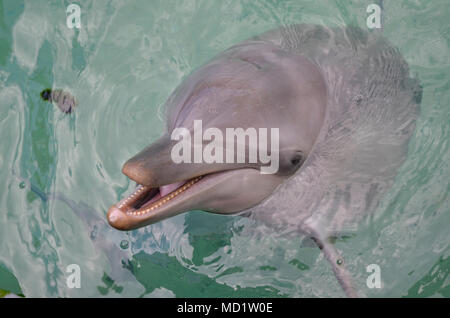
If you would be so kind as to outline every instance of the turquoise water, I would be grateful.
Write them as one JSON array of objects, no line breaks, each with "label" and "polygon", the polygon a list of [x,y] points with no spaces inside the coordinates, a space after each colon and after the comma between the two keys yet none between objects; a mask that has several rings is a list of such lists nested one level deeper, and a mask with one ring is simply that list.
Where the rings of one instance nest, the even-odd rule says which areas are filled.
[{"label": "turquoise water", "polygon": [[[283,24],[310,23],[338,26],[351,24],[366,28],[366,7],[372,1],[225,1],[212,0],[194,1],[81,1],[81,29],[68,29],[65,10],[70,1],[28,1],[6,0],[0,2],[0,191],[0,289],[31,297],[103,297],[222,297],[344,297],[329,266],[317,248],[301,244],[301,238],[281,237],[245,218],[215,215],[194,211],[133,232],[119,232],[107,226],[105,218],[107,208],[135,187],[120,171],[124,161],[162,134],[164,129],[164,102],[185,76],[221,51],[242,40]],[[382,217],[359,228],[352,236],[337,241],[337,246],[351,263],[350,271],[355,277],[357,287],[370,297],[450,297],[450,205],[449,201],[450,157],[449,133],[450,113],[450,30],[448,1],[383,1],[383,33],[400,51],[423,86],[423,99],[415,133],[410,143],[408,158],[401,168],[394,185],[376,210]],[[38,96],[44,88],[64,89],[77,98],[78,106],[72,114],[65,114]],[[366,284],[366,265],[380,264],[383,284],[382,289],[367,289]],[[80,288],[68,288],[66,268],[71,264],[78,264],[81,271]]]}]

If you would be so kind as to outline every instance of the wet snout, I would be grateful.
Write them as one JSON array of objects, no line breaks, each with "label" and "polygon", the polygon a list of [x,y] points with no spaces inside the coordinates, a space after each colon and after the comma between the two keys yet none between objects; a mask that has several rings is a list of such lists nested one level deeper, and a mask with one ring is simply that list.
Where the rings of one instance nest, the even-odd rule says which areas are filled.
[{"label": "wet snout", "polygon": [[146,148],[130,159],[123,165],[122,172],[131,179],[141,185],[155,187],[160,187],[166,185],[184,181],[201,176],[216,172],[242,168],[252,166],[248,164],[230,163],[197,163],[187,162],[175,163],[171,156],[172,150],[174,146],[178,141],[171,140],[170,136],[166,134],[157,141]]}]

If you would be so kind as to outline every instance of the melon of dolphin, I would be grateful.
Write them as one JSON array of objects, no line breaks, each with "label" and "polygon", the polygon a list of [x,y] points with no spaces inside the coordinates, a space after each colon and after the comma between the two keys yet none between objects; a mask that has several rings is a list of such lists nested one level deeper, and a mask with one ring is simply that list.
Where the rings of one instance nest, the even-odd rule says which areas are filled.
[{"label": "melon of dolphin", "polygon": [[[189,75],[167,100],[167,133],[125,163],[122,172],[140,185],[131,195],[112,205],[108,212],[108,221],[114,227],[121,230],[135,229],[190,210],[197,210],[225,214],[251,211],[251,217],[261,219],[280,231],[288,233],[300,231],[313,237],[328,259],[337,278],[348,296],[357,296],[339,253],[327,239],[332,233],[353,227],[377,206],[381,196],[392,183],[399,167],[406,157],[408,140],[412,134],[420,103],[420,88],[415,80],[410,79],[407,65],[397,50],[376,33],[369,33],[353,27],[332,28],[310,25],[295,25],[270,31],[235,45]],[[192,132],[195,120],[202,120],[203,129],[215,128],[224,133],[227,128],[279,128],[279,169],[275,174],[260,174],[263,162],[225,163],[174,163],[171,157],[171,150],[178,141],[172,140],[171,133],[176,128],[183,127]]]}]

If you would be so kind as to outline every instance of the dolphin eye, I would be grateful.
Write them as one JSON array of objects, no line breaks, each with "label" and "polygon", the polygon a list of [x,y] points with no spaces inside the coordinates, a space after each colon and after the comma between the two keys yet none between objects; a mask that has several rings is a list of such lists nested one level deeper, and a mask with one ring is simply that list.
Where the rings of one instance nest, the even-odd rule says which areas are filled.
[{"label": "dolphin eye", "polygon": [[299,150],[286,149],[286,150],[281,151],[281,154],[279,164],[278,175],[282,175],[286,176],[295,173],[301,166],[305,162],[306,156],[303,151]]},{"label": "dolphin eye", "polygon": [[294,166],[298,166],[301,162],[302,164],[303,158],[302,154],[298,153],[296,153],[291,159],[291,164]]}]

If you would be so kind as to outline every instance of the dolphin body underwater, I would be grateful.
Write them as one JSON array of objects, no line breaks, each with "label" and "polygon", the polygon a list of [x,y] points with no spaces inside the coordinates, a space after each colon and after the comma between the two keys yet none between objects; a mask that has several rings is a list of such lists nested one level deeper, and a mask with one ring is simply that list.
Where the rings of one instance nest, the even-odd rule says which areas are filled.
[{"label": "dolphin body underwater", "polygon": [[[158,140],[127,161],[123,167],[122,172],[139,185],[133,193],[110,207],[107,216],[110,225],[121,230],[135,229],[190,210],[199,210],[223,214],[241,214],[264,222],[283,234],[301,233],[311,237],[324,253],[347,296],[356,297],[360,295],[355,289],[341,256],[329,239],[334,233],[352,230],[375,209],[382,195],[392,185],[398,169],[406,158],[408,142],[414,130],[421,100],[421,88],[417,81],[410,78],[408,67],[398,51],[376,32],[367,32],[355,27],[330,28],[314,25],[294,25],[272,30],[242,42],[228,49],[189,75],[167,100],[167,132]],[[171,140],[171,132],[178,127],[184,127],[193,132],[194,120],[202,120],[203,129],[214,127],[225,133],[225,128],[279,128],[279,171],[274,174],[261,174],[259,170],[264,163],[175,163],[171,159],[171,150],[177,141]]]}]

